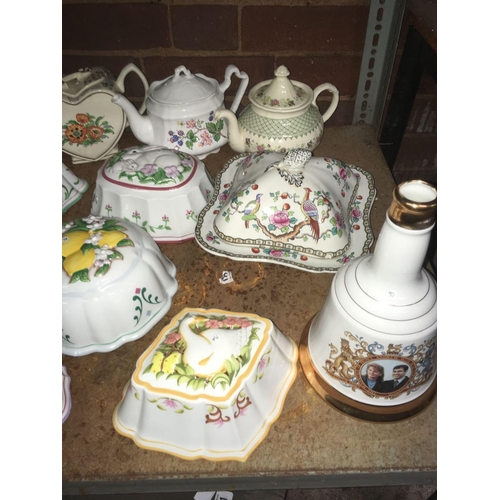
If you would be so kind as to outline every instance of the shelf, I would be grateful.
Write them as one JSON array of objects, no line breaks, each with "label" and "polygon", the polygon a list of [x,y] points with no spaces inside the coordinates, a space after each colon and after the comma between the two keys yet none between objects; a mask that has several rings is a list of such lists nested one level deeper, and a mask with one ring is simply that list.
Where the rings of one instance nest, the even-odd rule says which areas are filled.
[{"label": "shelf", "polygon": [[[147,335],[110,353],[89,355],[77,358],[62,356],[62,362],[71,378],[72,410],[62,429],[62,470],[63,494],[158,492],[169,491],[244,490],[423,484],[435,484],[437,464],[436,451],[436,400],[424,411],[411,419],[391,424],[377,424],[356,420],[330,407],[314,392],[299,368],[299,373],[286,399],[282,414],[272,426],[268,435],[244,463],[232,461],[214,462],[203,460],[187,461],[162,453],[140,449],[130,440],[118,434],[112,426],[112,414],[135,367],[136,361],[172,317],[185,307],[217,308],[234,311],[248,311],[271,319],[283,333],[298,342],[306,323],[322,306],[334,274],[316,274],[277,265],[234,261],[207,253],[192,239],[182,244],[163,244],[159,247],[176,266],[179,288],[169,312]],[[371,128],[367,126],[326,127],[324,139],[314,155],[332,157],[362,167],[374,176],[377,193],[371,219],[374,232],[378,235],[391,200],[394,181]],[[63,155],[63,162],[78,176],[88,181],[90,186],[80,202],[63,214],[64,223],[89,214],[96,173],[102,162],[74,166],[68,156]],[[234,153],[225,145],[220,152],[205,159],[206,166],[214,177]],[[224,270],[230,270],[236,282],[222,286],[218,281]],[[119,147],[134,146],[134,139],[127,129]]]}]

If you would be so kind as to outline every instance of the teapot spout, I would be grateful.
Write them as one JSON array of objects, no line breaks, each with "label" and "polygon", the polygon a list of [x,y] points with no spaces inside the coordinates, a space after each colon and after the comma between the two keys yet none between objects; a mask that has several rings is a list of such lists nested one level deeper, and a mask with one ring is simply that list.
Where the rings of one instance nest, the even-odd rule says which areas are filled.
[{"label": "teapot spout", "polygon": [[131,102],[121,94],[117,94],[112,97],[111,101],[122,108],[126,115],[131,129],[136,139],[145,144],[152,144],[154,137],[153,126],[149,117],[141,115]]},{"label": "teapot spout", "polygon": [[240,128],[235,114],[231,111],[227,109],[221,109],[216,112],[215,119],[221,118],[225,119],[227,124],[228,130],[228,139],[230,147],[237,153],[242,153],[246,152],[245,138]]}]

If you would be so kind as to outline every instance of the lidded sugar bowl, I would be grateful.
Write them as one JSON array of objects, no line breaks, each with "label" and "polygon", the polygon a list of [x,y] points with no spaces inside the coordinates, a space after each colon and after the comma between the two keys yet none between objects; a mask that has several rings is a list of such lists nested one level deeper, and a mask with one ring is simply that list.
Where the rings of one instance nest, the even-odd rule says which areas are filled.
[{"label": "lidded sugar bowl", "polygon": [[[275,78],[255,85],[250,91],[248,97],[250,103],[237,118],[232,110],[221,109],[215,116],[227,119],[229,131],[229,144],[234,151],[239,153],[266,150],[281,152],[296,148],[303,148],[313,151],[320,144],[323,134],[324,124],[333,114],[339,104],[339,93],[337,88],[329,83],[324,83],[313,89],[304,83],[288,79],[289,71],[285,66],[280,66],[275,72]],[[321,115],[317,105],[317,98],[323,91],[329,91],[332,95],[332,99],[327,110]]]}]

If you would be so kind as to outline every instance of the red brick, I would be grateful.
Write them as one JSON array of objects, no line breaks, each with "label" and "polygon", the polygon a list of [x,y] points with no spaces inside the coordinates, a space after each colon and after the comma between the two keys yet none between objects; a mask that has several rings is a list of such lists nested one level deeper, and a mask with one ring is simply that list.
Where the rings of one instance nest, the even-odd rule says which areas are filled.
[{"label": "red brick", "polygon": [[238,6],[206,5],[171,5],[173,41],[175,48],[186,50],[209,50],[226,51],[238,49]]},{"label": "red brick", "polygon": [[349,56],[334,54],[336,55],[321,57],[277,57],[277,66],[282,64],[286,66],[290,72],[289,78],[301,82],[305,83],[314,88],[323,83],[330,83],[336,86],[341,96],[356,96],[361,63],[361,56]]},{"label": "red brick", "polygon": [[90,3],[92,4],[62,4],[62,50],[120,50],[133,49],[166,48],[170,47],[170,37],[168,23],[168,10],[165,4],[140,3],[112,4]]},{"label": "red brick", "polygon": [[[121,71],[128,63],[133,63],[141,70],[140,63],[138,59],[131,57],[97,56],[62,56],[62,74],[67,75],[76,72],[81,68],[89,68],[97,66],[101,66],[106,68],[112,72],[117,78]],[[141,80],[134,73],[130,73],[125,80],[125,96],[132,98],[144,98],[144,87]]]},{"label": "red brick", "polygon": [[[333,115],[329,118],[325,124],[326,127],[335,126],[339,126],[352,125],[354,112],[354,101],[343,101],[341,100],[338,105],[338,106]],[[323,101],[322,99],[318,99],[318,108],[323,115],[330,103],[330,101]]]},{"label": "red brick", "polygon": [[292,50],[301,51],[338,51],[359,52],[363,50],[368,17],[369,7],[359,6],[316,6],[298,7],[276,6],[250,6],[242,8],[242,51],[288,51]]}]

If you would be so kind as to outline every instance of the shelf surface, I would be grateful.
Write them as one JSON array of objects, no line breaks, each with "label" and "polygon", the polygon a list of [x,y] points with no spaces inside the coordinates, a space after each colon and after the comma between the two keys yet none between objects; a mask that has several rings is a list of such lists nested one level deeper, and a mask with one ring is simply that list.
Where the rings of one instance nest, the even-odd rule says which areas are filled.
[{"label": "shelf surface", "polygon": [[[389,424],[368,423],[342,414],[325,403],[314,391],[299,368],[299,373],[286,399],[282,414],[272,426],[268,435],[245,462],[226,461],[212,462],[205,460],[186,461],[167,454],[140,449],[129,439],[118,434],[112,426],[112,414],[135,367],[136,361],[172,317],[185,307],[217,308],[232,311],[247,311],[271,319],[283,333],[298,343],[303,329],[311,317],[321,309],[334,275],[329,273],[317,274],[268,263],[240,262],[209,254],[193,240],[176,244],[161,244],[160,248],[177,267],[178,290],[168,314],[143,338],[126,344],[113,352],[79,357],[61,356],[71,378],[72,411],[62,427],[62,470],[63,494],[222,490],[313,488],[417,484],[432,484],[436,483],[437,447],[436,400],[423,412],[408,420]],[[331,157],[362,167],[374,176],[377,195],[371,215],[372,226],[376,237],[384,221],[395,184],[371,128],[366,126],[326,127],[324,139],[313,155]],[[63,162],[78,176],[89,182],[89,188],[80,201],[61,216],[64,223],[89,214],[94,190],[96,173],[102,162],[73,165],[69,156],[63,155]],[[236,154],[226,145],[216,154],[208,156],[204,161],[213,177]],[[127,128],[120,143],[121,148],[138,144]],[[219,279],[225,270],[231,271],[235,282],[225,285],[220,284]]]}]

